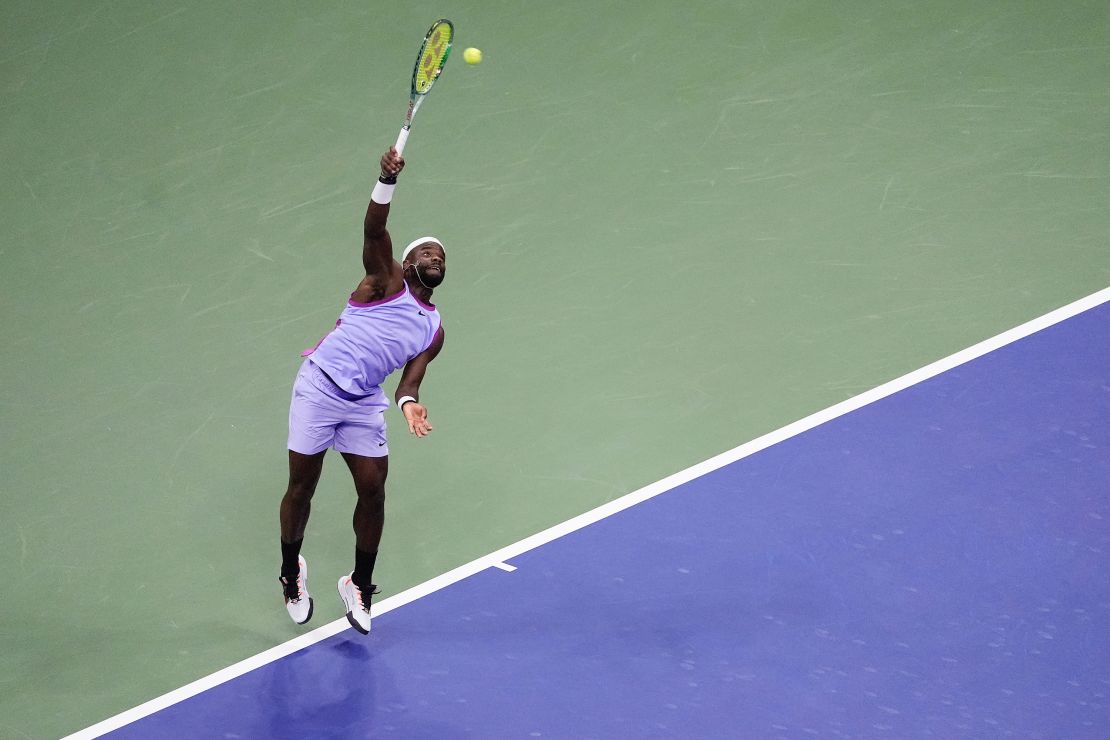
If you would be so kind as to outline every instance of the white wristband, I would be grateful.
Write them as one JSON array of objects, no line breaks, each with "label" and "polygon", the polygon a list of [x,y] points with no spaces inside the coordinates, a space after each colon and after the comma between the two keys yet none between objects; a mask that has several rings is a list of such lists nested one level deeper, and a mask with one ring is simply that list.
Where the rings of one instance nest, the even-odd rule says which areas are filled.
[{"label": "white wristband", "polygon": [[397,184],[388,184],[377,181],[371,195],[371,200],[380,204],[390,204],[393,193]]},{"label": "white wristband", "polygon": [[411,396],[404,396],[397,400],[397,405],[398,409],[403,411],[403,407],[405,403],[412,402],[417,402],[415,398]]}]

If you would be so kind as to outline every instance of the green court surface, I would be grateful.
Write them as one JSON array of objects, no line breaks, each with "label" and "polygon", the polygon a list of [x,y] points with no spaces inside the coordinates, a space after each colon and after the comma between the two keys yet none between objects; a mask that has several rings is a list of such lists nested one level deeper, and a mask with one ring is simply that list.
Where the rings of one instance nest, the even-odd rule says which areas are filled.
[{"label": "green court surface", "polygon": [[[983,3],[931,0],[656,3],[424,2],[8,2],[0,9],[0,337],[1,343],[0,537],[5,545],[0,633],[0,737],[54,737],[79,729],[300,634],[281,608],[276,508],[285,485],[286,412],[299,352],[327,332],[360,276],[360,223],[381,152],[393,142],[404,115],[413,56],[424,29],[441,15],[457,23],[456,53],[415,122],[390,224],[396,243],[430,232],[446,242],[450,276],[437,294],[448,338],[422,389],[436,432],[421,442],[405,436],[394,411],[387,529],[376,575],[387,596],[1110,284],[1110,8],[1104,0]],[[313,565],[317,626],[342,615],[330,584],[351,567],[353,491],[339,457],[331,457],[318,491],[304,550]],[[460,58],[463,46],[482,47],[486,61],[472,68]]]}]

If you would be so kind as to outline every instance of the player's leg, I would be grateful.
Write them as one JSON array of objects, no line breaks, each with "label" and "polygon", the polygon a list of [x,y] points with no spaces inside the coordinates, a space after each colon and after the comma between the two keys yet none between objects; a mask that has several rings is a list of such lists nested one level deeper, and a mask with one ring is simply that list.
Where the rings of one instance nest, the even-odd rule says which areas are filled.
[{"label": "player's leg", "polygon": [[299,554],[311,508],[311,501],[321,474],[326,449],[313,455],[308,455],[289,450],[289,481],[279,509],[282,561],[280,577],[287,611],[295,623],[304,624],[311,618],[314,604],[307,587],[308,572],[307,561]]},{"label": "player's leg", "polygon": [[312,603],[307,584],[307,564],[300,552],[311,509],[311,501],[320,477],[327,448],[331,446],[340,417],[335,408],[336,403],[311,382],[312,364],[306,361],[297,376],[290,405],[288,446],[289,464],[289,481],[280,505],[279,512],[282,565],[279,579],[282,585],[286,606],[291,618],[300,625],[309,620],[312,613]]},{"label": "player's leg", "polygon": [[388,472],[388,456],[371,457],[343,451],[342,456],[350,469],[355,486],[357,498],[353,519],[356,543],[355,554],[355,568],[352,573],[340,579],[338,588],[348,610],[347,614],[350,624],[365,634],[370,628],[370,610],[371,596],[377,591],[373,581],[373,573],[384,524],[385,504],[385,483]]},{"label": "player's leg", "polygon": [[296,573],[300,545],[310,513],[311,501],[321,474],[324,456],[327,449],[333,445],[344,411],[343,403],[325,393],[312,382],[312,375],[321,372],[307,359],[302,365],[294,384],[288,419],[289,482],[280,507],[280,518],[283,561],[282,574]]},{"label": "player's leg", "polygon": [[374,563],[370,556],[376,557],[384,525],[385,503],[385,483],[388,472],[388,457],[366,457],[349,453],[342,453],[354,480],[357,496],[357,500],[353,520],[353,526],[356,538],[356,554],[360,552],[366,554],[362,562],[356,562],[354,581],[369,584],[373,574]]},{"label": "player's leg", "polygon": [[342,423],[335,430],[334,448],[341,453],[349,468],[355,485],[357,500],[353,520],[356,540],[355,569],[338,581],[339,593],[347,608],[347,617],[352,626],[364,634],[370,630],[370,599],[376,590],[372,578],[384,522],[385,484],[388,471],[388,439],[384,413],[387,403],[380,391],[355,403]]},{"label": "player's leg", "polygon": [[286,556],[286,545],[299,544],[303,539],[305,530],[310,514],[312,498],[321,475],[326,449],[310,456],[289,449],[289,481],[280,506],[280,528],[283,547],[283,572],[288,564],[296,568],[296,559],[300,549],[291,552],[291,564]]}]

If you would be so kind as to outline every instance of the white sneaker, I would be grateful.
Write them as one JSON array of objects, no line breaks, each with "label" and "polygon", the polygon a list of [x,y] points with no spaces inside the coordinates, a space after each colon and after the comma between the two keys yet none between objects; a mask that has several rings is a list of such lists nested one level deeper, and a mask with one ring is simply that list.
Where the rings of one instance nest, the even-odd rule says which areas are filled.
[{"label": "white sneaker", "polygon": [[295,580],[291,580],[284,577],[278,578],[283,587],[286,608],[290,616],[297,625],[304,624],[311,618],[313,611],[313,601],[307,589],[308,570],[306,561],[303,556],[298,556],[299,572]]},{"label": "white sneaker", "polygon": [[363,634],[368,634],[371,627],[371,596],[378,592],[377,587],[372,585],[365,590],[356,585],[352,580],[353,573],[340,578],[337,585],[340,597],[346,609],[346,616],[351,626]]}]

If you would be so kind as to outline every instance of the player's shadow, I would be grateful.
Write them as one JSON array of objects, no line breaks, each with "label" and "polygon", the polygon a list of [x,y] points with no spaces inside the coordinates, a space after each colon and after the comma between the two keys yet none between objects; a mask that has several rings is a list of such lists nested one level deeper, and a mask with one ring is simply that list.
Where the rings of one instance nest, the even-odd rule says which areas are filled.
[{"label": "player's shadow", "polygon": [[372,640],[352,631],[328,639],[323,643],[283,659],[259,673],[266,676],[263,686],[269,710],[268,724],[247,729],[247,736],[290,736],[324,738],[372,738],[396,736],[438,738],[445,740],[464,740],[473,736],[467,731],[444,723],[425,720],[416,716],[397,687],[392,670],[375,654]]}]

